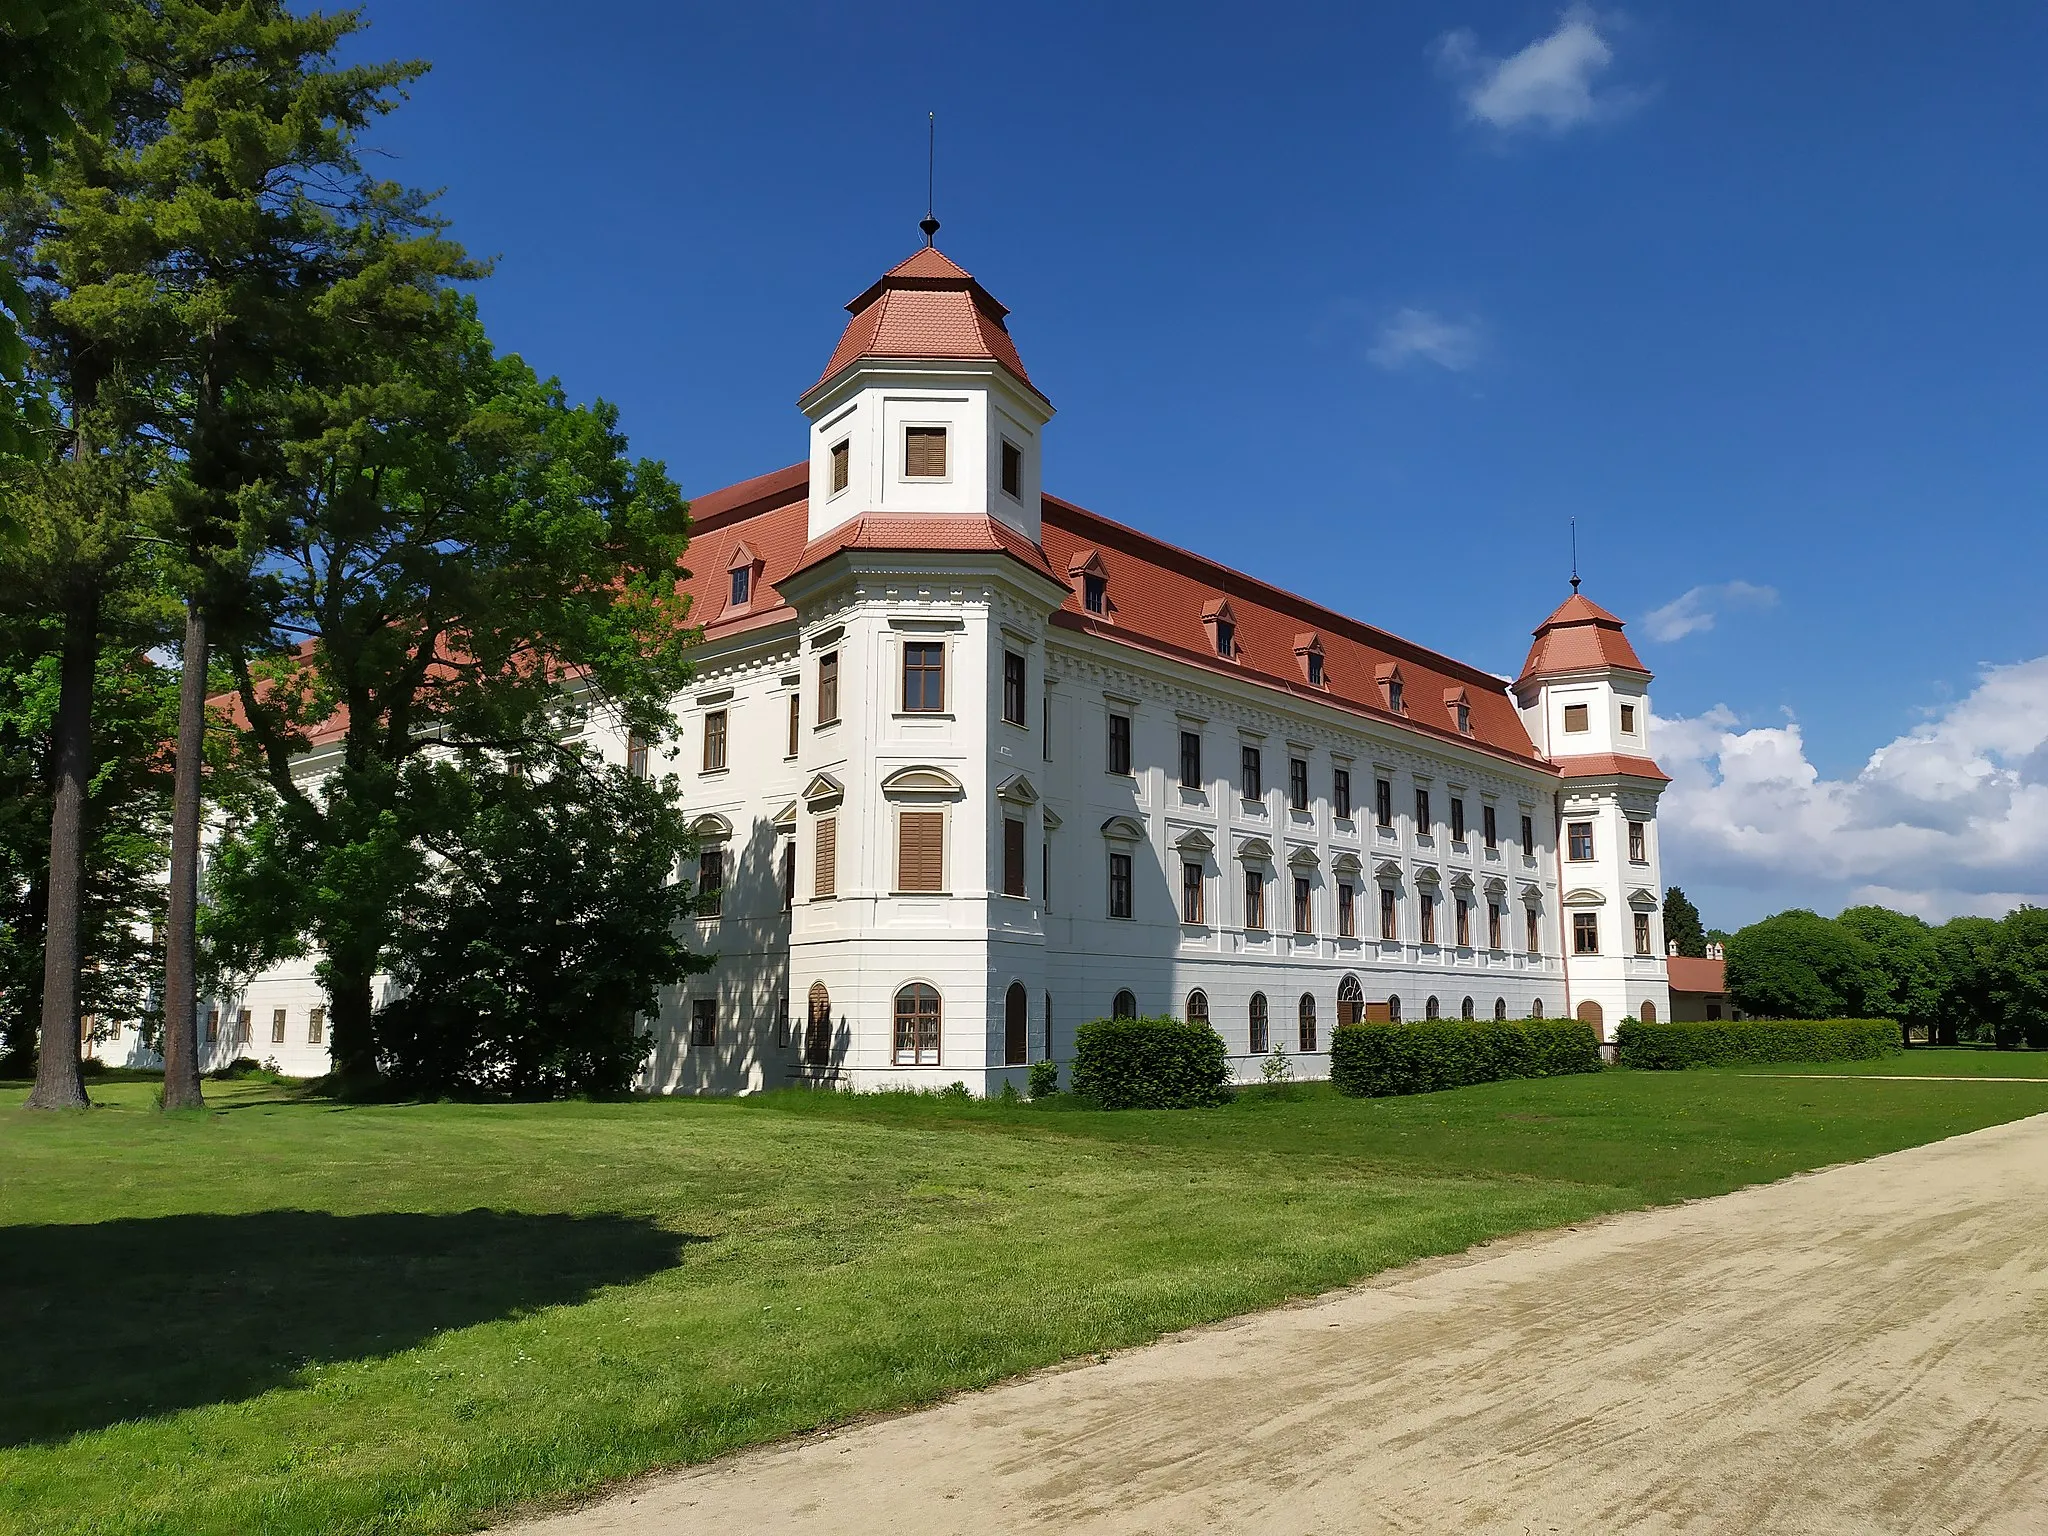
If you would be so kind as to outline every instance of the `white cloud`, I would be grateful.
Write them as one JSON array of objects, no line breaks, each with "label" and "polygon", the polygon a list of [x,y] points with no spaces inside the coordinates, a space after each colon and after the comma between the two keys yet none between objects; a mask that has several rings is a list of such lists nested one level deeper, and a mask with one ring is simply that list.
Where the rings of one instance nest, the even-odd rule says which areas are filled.
[{"label": "white cloud", "polygon": [[1435,50],[1439,70],[1460,84],[1460,95],[1471,119],[1505,131],[1539,128],[1558,133],[1584,123],[1620,115],[1641,102],[1641,93],[1619,89],[1596,91],[1593,81],[1613,63],[1613,50],[1591,5],[1576,2],[1562,13],[1555,30],[1504,59],[1479,54],[1473,31],[1459,28],[1438,38]]},{"label": "white cloud", "polygon": [[1477,361],[1483,338],[1482,329],[1475,320],[1451,321],[1429,310],[1406,306],[1394,313],[1382,326],[1367,355],[1372,362],[1383,369],[1396,370],[1419,358],[1450,371],[1464,371]]},{"label": "white cloud", "polygon": [[1854,777],[1828,780],[1808,760],[1800,725],[1746,727],[1727,709],[1655,723],[1655,752],[1673,779],[1658,816],[1668,878],[1682,884],[1715,883],[1751,888],[1834,886],[1846,901],[1872,900],[1937,918],[1964,912],[2000,913],[2023,901],[2048,906],[2048,656],[1986,669],[1971,694],[1874,752]]},{"label": "white cloud", "polygon": [[1661,642],[1675,641],[1693,633],[1713,629],[1720,610],[1739,607],[1766,608],[1775,606],[1779,597],[1776,589],[1739,580],[1723,583],[1694,586],[1674,600],[1643,615],[1639,623],[1650,639]]}]

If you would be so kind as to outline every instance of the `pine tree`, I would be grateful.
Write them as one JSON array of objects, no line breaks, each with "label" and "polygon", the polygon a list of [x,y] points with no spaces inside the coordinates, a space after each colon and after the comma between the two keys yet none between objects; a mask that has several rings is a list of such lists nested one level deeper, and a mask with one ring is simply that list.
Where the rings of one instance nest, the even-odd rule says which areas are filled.
[{"label": "pine tree", "polygon": [[1673,886],[1666,890],[1664,906],[1664,933],[1667,943],[1675,943],[1677,955],[1703,959],[1707,954],[1706,937],[1697,908],[1679,887]]}]

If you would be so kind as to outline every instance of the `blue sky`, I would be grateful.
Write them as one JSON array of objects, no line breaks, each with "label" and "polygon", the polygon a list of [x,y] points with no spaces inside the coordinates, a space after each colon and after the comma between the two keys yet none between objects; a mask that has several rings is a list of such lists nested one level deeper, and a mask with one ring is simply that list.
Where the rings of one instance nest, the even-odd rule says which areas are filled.
[{"label": "blue sky", "polygon": [[1047,488],[1470,661],[1512,673],[1534,624],[1565,594],[1567,519],[1577,516],[1587,594],[1622,614],[1651,669],[1667,769],[1666,872],[1720,922],[1870,894],[1935,916],[2048,898],[2048,666],[2041,597],[2048,396],[2041,150],[2048,141],[2048,8],[2016,4],[1423,5],[1326,7],[586,4],[370,0],[361,54],[426,57],[435,68],[376,136],[398,178],[440,188],[458,237],[499,264],[479,298],[496,337],[582,397],[616,400],[635,443],[696,492],[796,460],[803,441],[794,399],[823,366],[851,296],[920,241],[926,111],[939,113],[938,242],[1006,302],[1026,365],[1060,410],[1047,441]]}]

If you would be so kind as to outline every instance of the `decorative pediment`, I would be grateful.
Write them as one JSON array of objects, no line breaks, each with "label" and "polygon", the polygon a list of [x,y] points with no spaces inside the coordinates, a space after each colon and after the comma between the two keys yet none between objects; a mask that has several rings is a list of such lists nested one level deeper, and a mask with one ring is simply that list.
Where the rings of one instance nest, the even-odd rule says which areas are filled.
[{"label": "decorative pediment", "polygon": [[741,541],[737,544],[727,567],[727,571],[751,567],[760,563],[760,559],[745,542]]},{"label": "decorative pediment", "polygon": [[1320,859],[1317,851],[1313,846],[1302,845],[1292,848],[1288,858],[1289,867],[1297,869],[1313,869],[1319,867]]},{"label": "decorative pediment", "polygon": [[1213,838],[1201,828],[1190,828],[1180,833],[1174,840],[1173,847],[1184,853],[1208,854],[1214,851],[1215,845]]},{"label": "decorative pediment", "polygon": [[1235,622],[1234,611],[1228,599],[1219,597],[1208,600],[1203,604],[1202,615],[1204,619],[1220,619],[1227,622]]},{"label": "decorative pediment", "polygon": [[1380,690],[1384,706],[1393,713],[1405,715],[1404,681],[1399,665],[1392,663],[1382,663],[1375,667],[1375,680]]},{"label": "decorative pediment", "polygon": [[1140,842],[1145,840],[1147,834],[1142,824],[1131,816],[1113,815],[1102,822],[1101,831],[1105,838],[1116,841]]},{"label": "decorative pediment", "polygon": [[896,770],[881,781],[880,787],[885,796],[938,795],[956,795],[964,792],[961,782],[949,771],[929,765],[917,765]]},{"label": "decorative pediment", "polygon": [[1362,871],[1362,863],[1358,854],[1350,851],[1343,851],[1334,856],[1331,864],[1332,872],[1341,876],[1358,876]]},{"label": "decorative pediment", "polygon": [[792,800],[773,817],[771,824],[778,831],[793,831],[798,823],[799,815],[798,801]]},{"label": "decorative pediment", "polygon": [[1063,824],[1063,819],[1049,806],[1045,806],[1042,810],[1041,815],[1044,828],[1048,831],[1059,829]]},{"label": "decorative pediment", "polygon": [[1540,910],[1543,904],[1542,892],[1539,885],[1532,883],[1525,883],[1520,887],[1519,898],[1526,906]]},{"label": "decorative pediment", "polygon": [[1418,885],[1425,886],[1435,886],[1441,884],[1441,872],[1433,866],[1426,866],[1416,871],[1415,880]]},{"label": "decorative pediment", "polygon": [[1508,892],[1508,886],[1506,880],[1498,876],[1487,878],[1482,889],[1488,896],[1494,898],[1504,898]]},{"label": "decorative pediment", "polygon": [[1027,806],[1037,804],[1040,796],[1024,773],[1020,772],[1009,776],[998,784],[995,791],[997,798],[1013,804]]},{"label": "decorative pediment", "polygon": [[1470,735],[1472,730],[1469,694],[1463,686],[1445,688],[1443,695],[1446,710],[1454,727],[1461,734]]},{"label": "decorative pediment", "polygon": [[1378,862],[1374,869],[1374,875],[1377,880],[1391,884],[1399,884],[1403,878],[1404,872],[1398,861],[1386,859]]},{"label": "decorative pediment", "polygon": [[691,823],[690,830],[692,836],[701,843],[721,843],[730,839],[733,830],[731,821],[722,815],[713,813],[700,816]]},{"label": "decorative pediment", "polygon": [[1304,681],[1313,688],[1327,687],[1327,678],[1324,647],[1318,633],[1312,631],[1295,634],[1293,647],[1298,669]]},{"label": "decorative pediment", "polygon": [[1659,904],[1657,894],[1646,888],[1636,888],[1629,893],[1628,902],[1633,909],[1647,911],[1655,911]]},{"label": "decorative pediment", "polygon": [[825,803],[838,801],[844,797],[844,785],[831,774],[821,772],[812,779],[803,791],[802,798],[814,809]]},{"label": "decorative pediment", "polygon": [[1605,894],[1593,888],[1576,888],[1566,893],[1562,899],[1562,904],[1569,907],[1589,907],[1605,905],[1606,901]]},{"label": "decorative pediment", "polygon": [[1449,883],[1453,890],[1468,893],[1473,890],[1474,882],[1472,877],[1468,872],[1460,871],[1452,876]]},{"label": "decorative pediment", "polygon": [[1071,578],[1087,574],[1106,576],[1106,569],[1097,550],[1091,547],[1076,551],[1070,558],[1066,571]]},{"label": "decorative pediment", "polygon": [[1220,657],[1228,659],[1238,658],[1239,650],[1236,640],[1236,621],[1234,610],[1226,597],[1209,599],[1203,604],[1201,620],[1210,643],[1211,650]]},{"label": "decorative pediment", "polygon": [[1268,841],[1262,837],[1252,836],[1239,839],[1236,850],[1237,859],[1248,862],[1270,862],[1273,857],[1272,849]]}]

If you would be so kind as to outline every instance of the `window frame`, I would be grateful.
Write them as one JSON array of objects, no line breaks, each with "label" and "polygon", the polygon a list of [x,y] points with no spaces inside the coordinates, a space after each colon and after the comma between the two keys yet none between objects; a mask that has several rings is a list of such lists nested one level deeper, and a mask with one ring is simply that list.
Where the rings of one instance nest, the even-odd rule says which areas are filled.
[{"label": "window frame", "polygon": [[1020,502],[1023,496],[1022,479],[1023,453],[1019,446],[1003,437],[1000,441],[999,460],[999,487],[1004,494]]},{"label": "window frame", "polygon": [[[942,640],[919,640],[905,640],[901,648],[901,672],[900,712],[905,714],[943,715],[946,711],[947,644]],[[914,695],[912,686],[914,678],[919,683]]]},{"label": "window frame", "polygon": [[1644,911],[1633,912],[1633,925],[1634,953],[1637,957],[1653,957],[1652,934],[1649,913]]},{"label": "window frame", "polygon": [[828,498],[846,491],[850,486],[850,438],[843,438],[828,449]]},{"label": "window frame", "polygon": [[[716,919],[723,916],[723,898],[726,883],[725,850],[722,842],[701,847],[698,854],[697,885],[694,895],[696,915],[700,920]],[[713,884],[707,877],[714,872],[718,878]]]},{"label": "window frame", "polygon": [[1027,727],[1027,709],[1028,667],[1025,656],[1006,647],[1003,653],[1003,672],[1002,717],[1005,723],[1021,727]]},{"label": "window frame", "polygon": [[1391,886],[1381,885],[1380,890],[1380,924],[1381,942],[1399,942],[1399,916],[1398,895]]},{"label": "window frame", "polygon": [[1466,830],[1464,800],[1462,796],[1452,796],[1449,800],[1449,819],[1450,837],[1453,843],[1462,843],[1466,841]]},{"label": "window frame", "polygon": [[729,573],[729,607],[748,606],[751,602],[752,580],[752,568],[749,564],[732,567]]},{"label": "window frame", "polygon": [[723,707],[705,712],[703,719],[703,738],[700,771],[705,774],[726,772],[728,764],[729,734],[729,711]]},{"label": "window frame", "polygon": [[1391,829],[1393,825],[1393,786],[1391,778],[1377,777],[1375,788],[1375,811],[1377,827]]},{"label": "window frame", "polygon": [[820,654],[817,663],[817,727],[822,728],[837,724],[840,720],[839,662],[840,654],[837,649]]},{"label": "window frame", "polygon": [[912,981],[899,986],[892,998],[892,1066],[935,1066],[943,1063],[943,1000],[936,988],[925,982]]},{"label": "window frame", "polygon": [[1468,898],[1457,895],[1454,899],[1454,925],[1455,947],[1462,949],[1471,949],[1471,904]]},{"label": "window frame", "polygon": [[324,1039],[327,1008],[323,1005],[310,1008],[308,1016],[307,1041],[308,1045],[320,1045],[325,1043]]},{"label": "window frame", "polygon": [[1025,853],[1027,828],[1025,818],[1006,814],[1003,818],[1003,878],[1002,895],[1014,898],[1024,898],[1028,895]]},{"label": "window frame", "polygon": [[1332,792],[1333,813],[1338,820],[1350,820],[1352,812],[1350,781],[1350,770],[1346,767],[1334,767],[1333,771]]},{"label": "window frame", "polygon": [[1107,896],[1107,916],[1113,920],[1127,921],[1134,920],[1135,908],[1135,880],[1134,857],[1129,853],[1113,849],[1108,853],[1107,868],[1108,885]]},{"label": "window frame", "polygon": [[1313,925],[1313,884],[1308,876],[1298,874],[1293,877],[1294,905],[1293,909],[1294,925],[1293,933],[1297,937],[1312,937],[1315,931]]},{"label": "window frame", "polygon": [[1181,898],[1181,921],[1183,925],[1198,926],[1205,922],[1206,867],[1200,860],[1184,859]]},{"label": "window frame", "polygon": [[1500,902],[1488,900],[1488,948],[1490,952],[1498,953],[1502,952],[1503,923],[1502,918],[1503,907]]},{"label": "window frame", "polygon": [[1594,830],[1594,822],[1589,820],[1567,822],[1567,863],[1588,863],[1596,861]]},{"label": "window frame", "polygon": [[1498,850],[1497,808],[1490,804],[1482,804],[1482,840],[1484,849],[1490,852]]},{"label": "window frame", "polygon": [[1535,857],[1534,826],[1533,816],[1528,814],[1520,814],[1521,847],[1524,858],[1531,858]]},{"label": "window frame", "polygon": [[1255,1055],[1266,1055],[1270,1048],[1270,1008],[1266,994],[1262,991],[1253,991],[1247,1006],[1247,1040],[1249,1053]]},{"label": "window frame", "polygon": [[[836,825],[838,819],[836,813],[814,817],[813,823],[813,900],[836,899],[837,850]],[[824,856],[829,846],[830,858]]]},{"label": "window frame", "polygon": [[1594,911],[1580,910],[1572,913],[1572,940],[1574,956],[1596,956],[1600,953],[1598,913]]},{"label": "window frame", "polygon": [[718,1009],[716,997],[691,998],[691,1014],[689,1027],[688,1048],[717,1048]]},{"label": "window frame", "polygon": [[1247,800],[1262,800],[1264,792],[1262,765],[1262,749],[1256,745],[1244,742],[1241,746],[1240,779],[1240,796]]},{"label": "window frame", "polygon": [[1418,786],[1415,790],[1415,832],[1418,837],[1434,835],[1434,827],[1433,810],[1430,791],[1427,787]]},{"label": "window frame", "polygon": [[1562,728],[1564,734],[1586,734],[1590,732],[1590,705],[1583,703],[1568,703],[1563,706],[1562,717],[1563,721]]},{"label": "window frame", "polygon": [[1310,809],[1308,759],[1290,755],[1289,762],[1289,806],[1292,811],[1305,812]]},{"label": "window frame", "polygon": [[1632,817],[1627,819],[1628,831],[1628,857],[1631,863],[1644,864],[1648,863],[1647,852],[1647,823],[1641,819]]},{"label": "window frame", "polygon": [[1263,933],[1267,931],[1265,892],[1266,879],[1263,870],[1256,867],[1246,867],[1244,884],[1245,904],[1243,927],[1248,932]]},{"label": "window frame", "polygon": [[1436,925],[1435,916],[1436,898],[1433,892],[1424,889],[1418,895],[1419,943],[1426,946],[1436,945]]},{"label": "window frame", "polygon": [[[899,479],[943,484],[951,479],[951,468],[949,430],[947,425],[926,423],[907,423],[903,426],[901,471]],[[923,469],[913,469],[913,441],[937,445],[940,466],[935,472],[928,468],[930,449],[926,448],[922,456],[927,467]]]},{"label": "window frame", "polygon": [[[942,809],[911,805],[897,807],[895,813],[895,882],[892,889],[895,894],[912,895],[943,895],[949,890],[947,850],[947,813]],[[915,817],[919,828],[935,827],[937,842],[937,866],[933,885],[912,885],[906,882],[905,857],[905,827]]]},{"label": "window frame", "polygon": [[1198,790],[1204,787],[1201,759],[1201,732],[1182,728],[1179,733],[1179,785],[1184,789]]},{"label": "window frame", "polygon": [[1106,741],[1106,772],[1125,777],[1133,775],[1133,720],[1131,714],[1110,711],[1107,716]]},{"label": "window frame", "polygon": [[1355,888],[1352,882],[1340,881],[1337,885],[1337,931],[1339,937],[1351,938],[1356,936]]},{"label": "window frame", "polygon": [[1082,606],[1084,611],[1099,615],[1106,615],[1108,611],[1107,594],[1107,579],[1105,575],[1083,572]]}]

